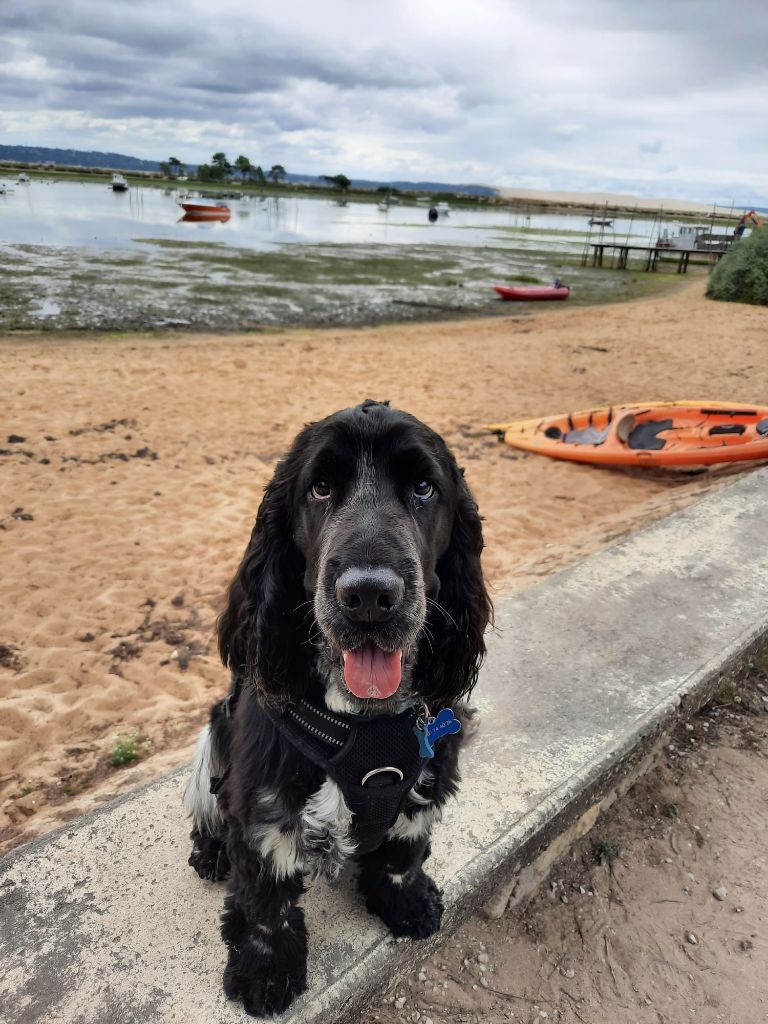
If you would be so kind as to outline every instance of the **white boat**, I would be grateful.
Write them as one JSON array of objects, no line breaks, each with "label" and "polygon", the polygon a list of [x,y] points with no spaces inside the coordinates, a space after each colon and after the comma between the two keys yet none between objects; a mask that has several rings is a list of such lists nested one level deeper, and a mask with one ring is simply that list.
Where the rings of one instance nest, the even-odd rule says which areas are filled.
[{"label": "white boat", "polygon": [[125,177],[121,174],[116,173],[112,175],[111,187],[114,192],[123,192],[128,190],[128,183]]},{"label": "white boat", "polygon": [[25,184],[30,183],[30,177],[25,173],[20,173],[17,179],[17,184]]}]

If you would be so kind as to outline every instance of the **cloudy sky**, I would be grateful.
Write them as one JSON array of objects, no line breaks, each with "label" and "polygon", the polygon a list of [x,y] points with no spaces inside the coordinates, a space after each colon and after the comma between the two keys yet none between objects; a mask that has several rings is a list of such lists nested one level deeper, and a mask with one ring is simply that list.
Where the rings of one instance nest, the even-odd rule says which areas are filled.
[{"label": "cloudy sky", "polygon": [[768,163],[765,138],[768,103],[768,0],[412,0],[291,0],[287,3],[227,0],[1,0],[0,13],[0,142],[116,151],[151,159],[208,160],[216,149],[266,165],[281,163],[290,171],[379,179],[424,179],[565,190],[609,190],[768,206]]}]

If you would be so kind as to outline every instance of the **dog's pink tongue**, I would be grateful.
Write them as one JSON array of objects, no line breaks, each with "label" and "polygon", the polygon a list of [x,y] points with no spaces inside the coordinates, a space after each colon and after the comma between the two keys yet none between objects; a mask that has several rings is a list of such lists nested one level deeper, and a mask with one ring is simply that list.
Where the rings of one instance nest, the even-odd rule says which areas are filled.
[{"label": "dog's pink tongue", "polygon": [[356,697],[365,698],[385,699],[395,693],[400,684],[402,672],[402,652],[398,650],[393,652],[386,652],[374,645],[367,644],[357,649],[343,652],[344,676],[347,687]]}]

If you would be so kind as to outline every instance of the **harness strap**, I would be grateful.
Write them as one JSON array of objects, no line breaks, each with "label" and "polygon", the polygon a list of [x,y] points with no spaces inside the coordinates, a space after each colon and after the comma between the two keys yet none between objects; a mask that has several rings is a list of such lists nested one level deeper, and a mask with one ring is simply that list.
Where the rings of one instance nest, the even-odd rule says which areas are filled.
[{"label": "harness strap", "polygon": [[422,768],[428,759],[421,756],[418,742],[413,730],[418,712],[410,710],[396,716],[371,719],[332,713],[303,701],[272,721],[284,737],[337,783],[352,814],[352,831],[359,853],[371,852],[380,846],[396,820],[407,794],[416,783]]}]

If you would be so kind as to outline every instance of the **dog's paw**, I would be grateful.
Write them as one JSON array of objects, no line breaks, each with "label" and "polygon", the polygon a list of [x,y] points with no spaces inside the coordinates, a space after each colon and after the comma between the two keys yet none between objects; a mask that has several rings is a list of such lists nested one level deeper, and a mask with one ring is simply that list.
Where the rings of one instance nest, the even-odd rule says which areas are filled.
[{"label": "dog's paw", "polygon": [[307,986],[307,938],[302,913],[296,909],[284,926],[273,930],[257,927],[253,929],[246,928],[238,935],[236,944],[231,941],[233,928],[238,930],[243,918],[230,910],[230,920],[224,919],[222,932],[229,947],[228,960],[223,979],[224,991],[228,998],[234,1000],[241,999],[245,1010],[250,1016],[263,1017],[283,1013],[298,995],[305,991]]},{"label": "dog's paw", "polygon": [[193,846],[188,862],[202,879],[213,881],[223,881],[229,876],[230,866],[224,843],[219,838],[203,835],[195,830],[192,834]]},{"label": "dog's paw", "polygon": [[426,938],[439,931],[443,912],[443,904],[441,892],[431,878],[423,872],[419,870],[410,881],[403,885],[391,883],[378,887],[366,895],[366,906],[369,911],[379,916],[396,937]]}]

